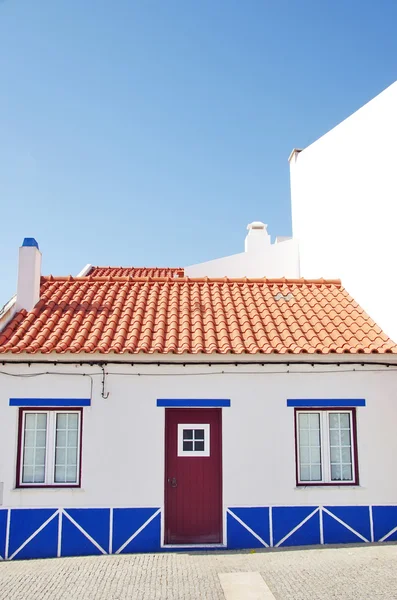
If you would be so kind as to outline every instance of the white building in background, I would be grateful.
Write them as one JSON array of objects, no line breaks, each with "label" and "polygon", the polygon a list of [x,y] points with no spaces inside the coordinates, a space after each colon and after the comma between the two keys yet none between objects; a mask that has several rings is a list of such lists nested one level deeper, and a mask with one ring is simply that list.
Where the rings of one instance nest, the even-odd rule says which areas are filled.
[{"label": "white building in background", "polygon": [[397,339],[397,321],[396,314],[397,280],[394,276],[396,251],[397,195],[397,81],[375,98],[322,137],[303,150],[293,150],[290,160],[293,238],[299,243],[301,276],[306,277],[340,278],[347,289],[371,316],[392,338]]}]

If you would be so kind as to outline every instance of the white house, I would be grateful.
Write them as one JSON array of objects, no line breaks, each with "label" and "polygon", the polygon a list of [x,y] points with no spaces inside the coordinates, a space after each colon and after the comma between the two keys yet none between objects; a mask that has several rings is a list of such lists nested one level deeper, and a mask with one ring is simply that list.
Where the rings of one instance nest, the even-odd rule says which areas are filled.
[{"label": "white house", "polygon": [[[321,276],[327,278],[340,277],[350,292],[392,338],[397,340],[397,320],[395,314],[395,300],[397,293],[397,279],[391,276],[395,269],[394,260],[396,252],[397,188],[396,166],[397,162],[397,81],[375,98],[304,150],[294,150],[290,157],[291,191],[293,236],[299,244],[301,275],[309,278]],[[377,281],[388,282],[380,288],[374,281],[374,273]]]},{"label": "white house", "polygon": [[[78,277],[41,277],[41,255],[36,241],[28,238],[20,250],[17,301],[9,303],[1,318],[0,351],[0,557],[10,559],[206,548],[261,548],[274,546],[391,540],[397,537],[397,479],[394,475],[397,370],[397,347],[375,324],[336,280],[286,278],[269,263],[272,279],[264,279],[265,271],[248,278],[234,276],[243,261],[228,265],[232,274],[187,277],[182,269],[88,268]],[[264,237],[264,227],[249,229],[248,253],[252,236]],[[262,266],[255,250],[253,261]]]}]

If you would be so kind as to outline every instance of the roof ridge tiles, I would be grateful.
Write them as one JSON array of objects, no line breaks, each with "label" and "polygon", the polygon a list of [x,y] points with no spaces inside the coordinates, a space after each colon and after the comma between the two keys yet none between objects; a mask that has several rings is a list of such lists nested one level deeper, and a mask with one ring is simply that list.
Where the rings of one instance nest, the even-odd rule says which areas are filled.
[{"label": "roof ridge tiles", "polygon": [[132,275],[102,275],[98,276],[94,275],[88,275],[80,277],[71,275],[61,276],[48,275],[41,277],[41,282],[96,282],[100,283],[107,282],[124,282],[183,283],[227,283],[232,284],[236,283],[245,284],[260,283],[270,285],[279,285],[283,284],[290,285],[301,285],[332,286],[342,287],[341,279],[326,279],[322,278],[318,279],[292,278],[269,278],[265,277],[259,278],[239,278],[219,277],[215,278],[203,277],[191,277],[185,276],[179,277],[165,276],[159,277],[150,275],[140,276],[136,277]]}]

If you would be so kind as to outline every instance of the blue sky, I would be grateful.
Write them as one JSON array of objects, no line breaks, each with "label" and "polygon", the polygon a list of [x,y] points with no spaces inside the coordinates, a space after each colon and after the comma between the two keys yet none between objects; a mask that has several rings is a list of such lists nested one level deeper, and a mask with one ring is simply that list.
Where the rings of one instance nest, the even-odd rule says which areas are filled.
[{"label": "blue sky", "polygon": [[43,274],[76,274],[88,262],[101,265],[159,265],[182,266],[242,251],[246,223],[255,220],[267,221],[271,235],[291,234],[288,156],[293,147],[305,147],[397,79],[397,1],[391,0],[142,0],[0,0],[0,152],[1,258],[0,305],[15,289],[18,247],[26,235],[36,237],[43,253]]}]

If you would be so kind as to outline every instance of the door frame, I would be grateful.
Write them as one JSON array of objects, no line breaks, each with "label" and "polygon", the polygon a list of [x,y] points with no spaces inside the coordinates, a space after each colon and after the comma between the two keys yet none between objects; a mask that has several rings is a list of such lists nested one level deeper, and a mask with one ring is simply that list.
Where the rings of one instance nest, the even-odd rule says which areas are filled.
[{"label": "door frame", "polygon": [[[158,400],[156,405],[165,407],[164,416],[164,438],[163,442],[164,454],[163,495],[163,506],[161,524],[161,547],[185,548],[196,547],[226,547],[225,514],[223,503],[224,492],[223,463],[223,421],[222,408],[230,405],[230,400],[221,400],[215,401],[205,400],[171,401],[167,404],[159,404],[167,402],[163,400]],[[167,474],[167,461],[168,457],[167,438],[167,409],[177,409],[192,409],[201,408],[217,410],[219,421],[219,460],[218,467],[220,475],[220,496],[219,500],[220,516],[220,524],[219,528],[220,534],[220,542],[214,544],[210,543],[206,544],[199,543],[179,544],[170,544],[165,541],[166,531],[166,511],[168,487]]]}]

